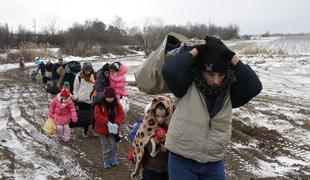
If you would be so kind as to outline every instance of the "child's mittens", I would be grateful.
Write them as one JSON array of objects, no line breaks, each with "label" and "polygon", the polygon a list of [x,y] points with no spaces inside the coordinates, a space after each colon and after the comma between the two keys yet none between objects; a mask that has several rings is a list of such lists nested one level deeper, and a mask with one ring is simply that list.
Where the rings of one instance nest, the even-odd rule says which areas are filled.
[{"label": "child's mittens", "polygon": [[160,127],[156,129],[155,132],[154,138],[157,143],[161,142],[166,136],[166,130],[164,128],[160,128]]},{"label": "child's mittens", "polygon": [[114,123],[111,123],[109,120],[108,125],[108,127],[109,133],[116,134],[118,133],[118,125]]}]

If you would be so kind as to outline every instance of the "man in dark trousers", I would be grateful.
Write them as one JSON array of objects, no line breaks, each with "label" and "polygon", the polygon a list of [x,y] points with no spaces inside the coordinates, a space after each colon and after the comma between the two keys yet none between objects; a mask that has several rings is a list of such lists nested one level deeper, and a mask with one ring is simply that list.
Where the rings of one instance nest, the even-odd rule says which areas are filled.
[{"label": "man in dark trousers", "polygon": [[217,179],[222,180],[226,179],[223,158],[231,139],[232,125],[232,108],[237,108],[247,103],[261,91],[262,85],[256,74],[249,66],[242,63],[236,54],[226,47],[220,39],[206,36],[206,45],[200,45],[187,52],[183,52],[173,57],[164,64],[162,70],[163,77],[173,93],[179,100],[172,118],[166,140],[165,146],[170,151],[168,165],[168,169],[171,180],[180,180]]}]

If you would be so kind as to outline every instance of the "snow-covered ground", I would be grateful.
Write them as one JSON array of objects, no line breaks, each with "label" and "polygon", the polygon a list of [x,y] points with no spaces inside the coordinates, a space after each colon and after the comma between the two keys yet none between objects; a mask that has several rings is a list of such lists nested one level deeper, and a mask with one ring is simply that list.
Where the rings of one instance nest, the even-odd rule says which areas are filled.
[{"label": "snow-covered ground", "polygon": [[302,36],[290,36],[276,37],[272,37],[262,38],[244,41],[227,41],[226,44],[231,47],[238,52],[244,52],[250,49],[255,49],[266,50],[272,52],[280,52],[291,55],[310,55],[309,48],[310,50],[310,35],[304,35]]},{"label": "snow-covered ground", "polygon": [[[230,47],[245,47],[245,44],[273,50],[285,50],[288,54],[284,56],[272,55],[240,55],[241,60],[250,65],[257,73],[263,85],[262,93],[245,106],[234,110],[234,124],[233,139],[225,160],[228,176],[232,179],[244,177],[240,179],[261,178],[277,178],[282,177],[288,179],[294,177],[301,179],[310,179],[310,91],[310,37],[282,37],[258,39],[247,41],[226,42]],[[47,112],[48,104],[42,104],[38,99],[45,98],[39,85],[30,83],[23,85],[19,82],[13,88],[8,81],[2,81],[6,84],[1,84],[0,111],[0,155],[6,155],[0,158],[0,177],[10,177],[18,179],[36,179],[61,178],[65,177],[62,170],[69,169],[69,177],[87,178],[91,176],[85,169],[81,168],[75,157],[77,152],[58,144],[43,134],[41,128],[45,119],[44,115],[39,114],[39,110]],[[133,74],[136,68],[144,62],[143,56],[131,57],[119,57],[110,55],[105,58],[99,57],[82,58],[69,56],[64,58],[65,60],[92,61],[94,67],[97,71],[104,63],[119,60],[130,69],[126,77],[127,81],[134,81]],[[128,86],[128,90],[132,94],[131,105],[142,109],[152,97],[140,92],[136,86]],[[0,75],[11,69],[18,68],[18,64],[0,65]],[[18,161],[17,166],[28,167],[12,171],[12,163]],[[57,158],[56,162],[48,160],[47,156],[51,158]],[[31,62],[25,66],[35,66]],[[56,153],[61,149],[62,154]],[[240,48],[237,52],[243,52]]]},{"label": "snow-covered ground", "polygon": [[[267,177],[284,176],[294,172],[303,172],[306,176],[310,178],[310,174],[309,170],[310,164],[310,148],[309,144],[310,140],[310,68],[310,36],[304,37],[289,37],[267,38],[259,40],[253,40],[242,42],[228,42],[231,46],[236,47],[240,44],[248,43],[249,45],[259,47],[268,50],[282,50],[289,54],[285,56],[271,55],[261,55],[241,56],[241,59],[255,70],[263,84],[263,89],[260,95],[244,107],[234,110],[234,117],[243,123],[253,128],[258,128],[263,127],[280,134],[287,142],[280,142],[284,139],[279,138],[278,148],[274,149],[276,155],[265,155],[267,160],[260,159],[256,165],[246,164],[247,168],[260,177]],[[253,138],[247,145],[241,145],[237,142],[232,144],[231,148],[242,149],[257,149],[260,143],[257,139]],[[241,47],[247,47],[243,45]]]},{"label": "snow-covered ground", "polygon": [[[4,178],[21,179],[46,179],[50,178],[63,179],[70,177],[80,179],[91,179],[87,171],[80,166],[78,156],[85,156],[66,146],[61,145],[42,132],[42,127],[46,118],[49,103],[41,102],[47,100],[47,96],[40,84],[30,82],[26,83],[10,83],[6,81],[5,72],[16,69],[19,75],[23,73],[18,70],[18,63],[14,64],[6,64],[0,65],[1,94],[0,101],[0,179]],[[98,60],[98,57],[83,58],[70,56],[65,58],[65,60],[88,61],[93,61],[93,66],[95,70],[100,69],[106,62],[110,63],[122,57],[122,63],[128,67],[135,67],[143,63],[142,56],[130,57],[125,57],[114,56],[110,58]],[[26,63],[26,66],[31,68],[24,73],[27,74],[36,67],[34,63]],[[132,81],[132,74],[128,74],[129,80]]]}]

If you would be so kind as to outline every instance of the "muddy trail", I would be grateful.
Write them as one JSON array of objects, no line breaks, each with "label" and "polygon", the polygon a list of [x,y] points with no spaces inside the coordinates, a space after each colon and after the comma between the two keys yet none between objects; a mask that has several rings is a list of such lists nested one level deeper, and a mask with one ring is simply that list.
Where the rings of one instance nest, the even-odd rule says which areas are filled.
[{"label": "muddy trail", "polygon": [[[127,159],[129,144],[127,138],[121,139],[119,150],[120,165],[109,170],[103,170],[101,148],[98,137],[91,137],[83,138],[81,129],[77,128],[73,129],[71,142],[69,144],[57,143],[43,132],[42,128],[47,116],[49,105],[48,95],[39,81],[33,82],[26,76],[29,69],[24,72],[17,69],[0,72],[0,102],[2,103],[0,113],[0,127],[6,127],[0,134],[0,179],[116,179],[130,179],[130,175],[134,167]],[[309,119],[310,113],[309,104],[298,103],[276,96],[269,96],[265,94],[257,97],[245,106],[233,112],[233,133],[232,142],[224,159],[228,179],[310,179],[309,155],[310,148],[308,139],[299,139],[300,135],[307,138],[310,128]],[[137,117],[141,116],[144,107],[153,97],[140,92],[134,84],[129,82],[128,89],[131,94],[131,107],[125,122],[122,126],[122,131],[126,135]],[[261,126],[257,121],[270,121],[275,127],[285,125],[291,127],[278,130]],[[293,164],[285,164],[284,158],[294,159]],[[290,113],[294,113],[299,119],[290,118]],[[287,111],[281,112],[282,107],[286,107]]]}]

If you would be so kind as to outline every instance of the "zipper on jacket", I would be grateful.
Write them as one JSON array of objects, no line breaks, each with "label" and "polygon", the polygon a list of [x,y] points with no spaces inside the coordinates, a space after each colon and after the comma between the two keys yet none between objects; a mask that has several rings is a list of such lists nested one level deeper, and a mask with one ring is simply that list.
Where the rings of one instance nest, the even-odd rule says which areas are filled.
[{"label": "zipper on jacket", "polygon": [[207,105],[205,101],[206,101],[205,96],[206,95],[204,95],[197,89],[200,96],[200,98],[201,98],[205,108],[206,112],[208,112],[209,120],[209,124],[208,122],[209,128],[209,130],[212,130],[211,120],[212,120],[210,116],[209,111]]}]

